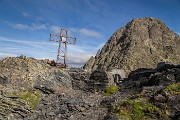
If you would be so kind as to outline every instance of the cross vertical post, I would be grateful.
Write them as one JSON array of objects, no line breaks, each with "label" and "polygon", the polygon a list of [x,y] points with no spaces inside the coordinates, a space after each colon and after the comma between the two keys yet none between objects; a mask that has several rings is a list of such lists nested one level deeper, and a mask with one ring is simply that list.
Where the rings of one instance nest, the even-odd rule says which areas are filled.
[{"label": "cross vertical post", "polygon": [[76,38],[74,37],[68,36],[68,30],[64,29],[61,29],[60,32],[60,34],[56,34],[52,33],[51,32],[49,40],[54,42],[58,42],[59,43],[57,57],[56,62],[56,66],[65,67],[66,69],[67,65],[67,61],[66,63],[67,59],[67,44],[75,44],[76,42]]}]

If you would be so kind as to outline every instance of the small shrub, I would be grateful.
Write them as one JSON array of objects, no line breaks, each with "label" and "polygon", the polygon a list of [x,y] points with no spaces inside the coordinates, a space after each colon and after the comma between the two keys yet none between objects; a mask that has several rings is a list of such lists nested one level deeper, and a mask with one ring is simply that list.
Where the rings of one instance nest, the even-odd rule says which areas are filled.
[{"label": "small shrub", "polygon": [[25,91],[13,91],[13,92],[8,94],[7,96],[15,95],[19,98],[25,101],[25,103],[29,105],[33,110],[42,98],[42,93],[38,90],[27,90]]},{"label": "small shrub", "polygon": [[168,92],[172,94],[180,94],[180,83],[174,83],[176,84],[169,85],[165,90],[165,92]]},{"label": "small shrub", "polygon": [[109,96],[113,94],[118,92],[119,91],[119,87],[115,85],[111,85],[110,87],[103,89],[103,92],[105,96]]},{"label": "small shrub", "polygon": [[112,114],[113,112],[113,114],[118,116],[121,119],[130,120],[134,120],[149,119],[153,118],[158,112],[159,114],[160,109],[158,108],[146,99],[144,98],[137,98],[139,99],[135,98],[136,99],[126,98],[128,99],[124,99],[118,106],[113,106]]}]

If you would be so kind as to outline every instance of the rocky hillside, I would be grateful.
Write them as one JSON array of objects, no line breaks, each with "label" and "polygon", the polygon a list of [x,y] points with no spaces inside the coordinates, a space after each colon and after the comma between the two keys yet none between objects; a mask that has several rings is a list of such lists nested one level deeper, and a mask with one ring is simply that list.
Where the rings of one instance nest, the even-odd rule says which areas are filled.
[{"label": "rocky hillside", "polygon": [[51,66],[48,65],[45,60],[38,60],[22,56],[20,57],[6,58],[0,61],[0,120],[116,120],[120,119],[131,120],[138,119],[136,120],[145,119],[162,120],[166,119],[175,120],[180,119],[180,65],[174,65],[161,63],[154,69],[138,69],[130,73],[129,76],[120,82],[110,86],[108,84],[110,80],[107,73],[103,71],[96,71],[91,74],[83,70],[84,69],[70,68],[64,69]]},{"label": "rocky hillside", "polygon": [[88,92],[89,88],[87,84],[89,79],[89,74],[83,70],[79,69],[66,69],[55,67],[48,65],[46,60],[37,60],[33,58],[29,58],[24,56],[14,57],[6,58],[0,61],[0,120],[36,120],[36,119],[43,120],[55,120],[53,119],[62,120],[66,119],[71,120],[81,119],[79,120],[98,119],[103,119],[106,114],[108,113],[108,109],[105,107],[99,107],[103,95],[96,93]]},{"label": "rocky hillside", "polygon": [[112,112],[114,116],[118,117],[120,119],[134,120],[135,119],[139,120],[143,119],[148,119],[152,120],[156,119],[161,120],[168,120],[170,119],[175,120],[179,120],[180,118],[180,67],[178,64],[177,66],[170,64],[158,64],[158,66],[154,69],[138,69],[130,73],[126,81],[123,82],[121,87],[122,91],[124,90],[137,91],[137,94],[135,94],[118,102],[112,106],[111,111]]},{"label": "rocky hillside", "polygon": [[127,76],[130,72],[139,68],[153,68],[160,62],[166,62],[174,64],[176,64],[180,63],[180,37],[169,29],[166,25],[159,20],[154,18],[137,18],[139,19],[134,19],[125,26],[116,31],[110,38],[108,41],[101,50],[97,53],[95,57],[91,57],[88,62],[84,65],[84,69],[88,70],[89,71],[93,71],[99,69],[103,69],[107,71],[114,69],[120,69],[124,71],[126,75]]}]

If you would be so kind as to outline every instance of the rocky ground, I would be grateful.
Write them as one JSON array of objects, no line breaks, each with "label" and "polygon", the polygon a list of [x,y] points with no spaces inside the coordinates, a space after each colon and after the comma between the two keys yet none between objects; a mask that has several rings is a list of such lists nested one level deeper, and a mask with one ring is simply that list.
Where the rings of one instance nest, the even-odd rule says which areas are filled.
[{"label": "rocky ground", "polygon": [[81,69],[65,69],[53,67],[47,64],[47,61],[32,59],[34,58],[28,58],[24,56],[8,58],[6,58],[0,61],[0,85],[1,89],[0,94],[0,119],[5,120],[25,119],[29,120],[40,119],[44,120],[45,119],[49,120],[50,119],[54,120],[55,119],[59,120],[72,119],[70,120],[80,119],[84,120],[85,119],[104,119],[108,112],[107,108],[102,106],[100,107],[101,100],[105,98],[101,93],[95,92],[89,92],[87,91],[94,88],[92,87],[89,88],[87,84],[90,74]]},{"label": "rocky ground", "polygon": [[180,118],[180,66],[168,64],[159,64],[157,68],[153,69],[138,69],[130,73],[128,77],[120,83],[118,84],[119,90],[114,92],[114,88],[110,89],[104,89],[104,87],[108,87],[108,79],[106,73],[101,71],[96,71],[91,74],[79,68],[71,68],[63,69],[50,66],[46,63],[47,61],[33,59],[22,56],[20,57],[6,58],[0,61],[0,119],[5,120],[36,120],[34,119],[43,120],[108,120],[112,120],[125,119],[129,120],[134,119],[173,119],[175,120]]}]

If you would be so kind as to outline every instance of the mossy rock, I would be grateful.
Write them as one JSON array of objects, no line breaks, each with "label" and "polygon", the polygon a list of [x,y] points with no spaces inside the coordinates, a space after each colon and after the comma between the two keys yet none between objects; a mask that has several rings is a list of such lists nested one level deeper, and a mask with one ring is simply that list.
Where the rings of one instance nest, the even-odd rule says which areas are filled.
[{"label": "mossy rock", "polygon": [[111,86],[102,90],[105,96],[109,96],[113,94],[118,92],[119,91],[119,87],[115,85],[111,85]]},{"label": "mossy rock", "polygon": [[17,96],[19,100],[20,99],[23,100],[23,101],[33,109],[34,109],[39,102],[42,98],[42,93],[38,90],[26,90],[24,91],[13,91],[10,93],[6,94],[7,97],[10,96],[8,97],[13,96]]},{"label": "mossy rock", "polygon": [[168,86],[167,87],[164,91],[169,93],[172,94],[180,94],[180,83],[176,83]]},{"label": "mossy rock", "polygon": [[159,118],[159,119],[163,118],[167,118],[167,115],[164,113],[167,111],[163,110],[162,110],[149,101],[148,99],[139,97],[137,98],[127,98],[120,102],[119,105],[113,105],[112,114],[119,117],[120,119],[127,120],[149,120]]}]

